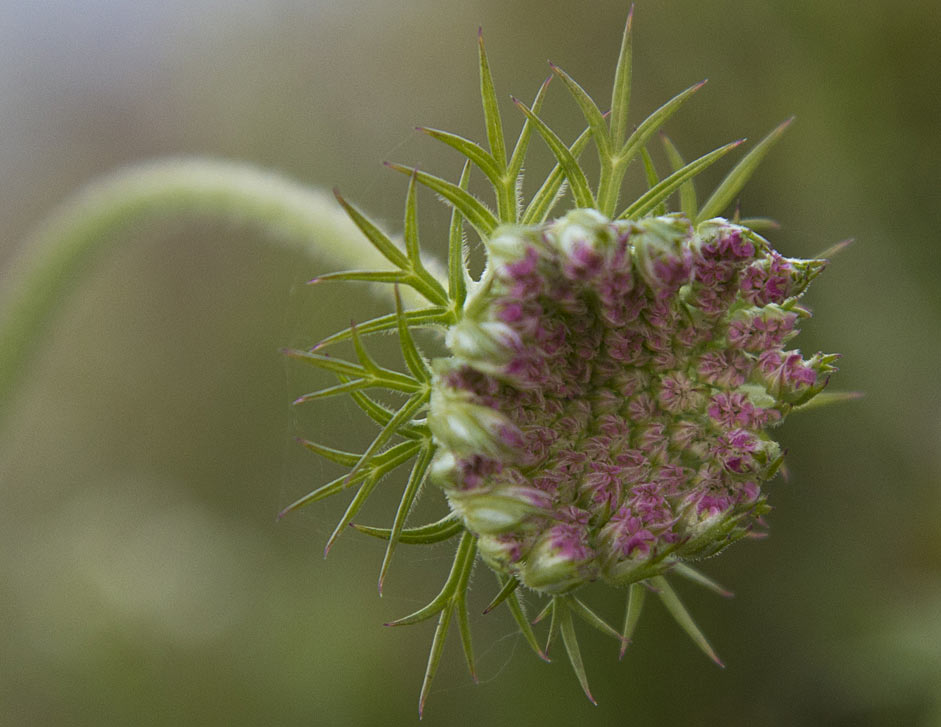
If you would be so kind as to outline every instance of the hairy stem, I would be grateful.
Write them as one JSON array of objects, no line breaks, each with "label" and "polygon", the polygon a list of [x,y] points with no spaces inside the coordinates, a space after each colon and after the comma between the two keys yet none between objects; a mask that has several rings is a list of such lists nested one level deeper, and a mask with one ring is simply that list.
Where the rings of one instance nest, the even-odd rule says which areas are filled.
[{"label": "hairy stem", "polygon": [[[0,424],[4,422],[17,383],[46,326],[94,259],[119,243],[133,241],[135,229],[167,219],[196,216],[256,228],[266,241],[313,255],[328,264],[343,267],[387,267],[387,263],[337,205],[331,196],[246,165],[212,160],[169,159],[123,169],[91,185],[66,202],[26,241],[17,260],[5,272],[0,290]],[[390,295],[392,286],[381,286]]]}]

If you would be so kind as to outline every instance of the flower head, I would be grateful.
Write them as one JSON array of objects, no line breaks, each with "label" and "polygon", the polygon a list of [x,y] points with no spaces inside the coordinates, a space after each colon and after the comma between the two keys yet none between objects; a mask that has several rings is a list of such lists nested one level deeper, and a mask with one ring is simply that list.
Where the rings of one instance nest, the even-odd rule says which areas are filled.
[{"label": "flower head", "polygon": [[[795,399],[806,399],[823,388],[832,369],[832,357],[803,358],[798,351],[784,351],[798,315],[792,311],[811,276],[794,272],[772,287],[788,292],[773,302],[753,298],[755,270],[783,269],[782,260],[757,233],[719,218],[696,226],[681,214],[614,221],[593,210],[579,209],[544,225],[502,227],[495,231],[490,266],[467,300],[463,317],[447,334],[452,356],[436,361],[428,423],[437,443],[435,475],[467,529],[502,556],[487,563],[537,592],[564,593],[595,579],[622,586],[668,570],[675,562],[710,555],[754,530],[767,509],[763,487],[781,463],[781,451],[766,430],[781,421]],[[787,261],[787,271],[806,270],[811,262]]]},{"label": "flower head", "polygon": [[[311,350],[288,353],[337,375],[338,384],[301,400],[347,393],[381,429],[364,453],[350,453],[307,442],[310,449],[349,467],[351,472],[298,500],[289,510],[355,486],[359,488],[327,547],[350,525],[372,490],[387,473],[412,460],[413,465],[391,528],[354,527],[389,541],[379,586],[398,542],[429,543],[460,537],[451,574],[437,599],[393,625],[415,623],[440,613],[444,625],[456,611],[473,673],[465,597],[470,572],[478,555],[495,573],[501,587],[490,608],[505,602],[534,650],[544,656],[517,596],[519,586],[549,597],[550,637],[559,629],[579,680],[589,693],[571,618],[576,616],[627,644],[645,588],[650,586],[708,654],[717,659],[664,578],[671,573],[719,588],[688,565],[762,529],[769,483],[782,462],[782,452],[769,430],[822,391],[834,369],[835,355],[804,356],[791,346],[799,320],[810,315],[799,299],[827,261],[785,259],[749,224],[720,217],[787,123],[777,128],[738,164],[702,206],[697,205],[691,179],[738,145],[732,142],[686,165],[670,141],[663,142],[674,171],[660,179],[646,148],[653,133],[702,83],[671,99],[628,135],[627,105],[630,70],[630,23],[628,19],[609,112],[604,115],[583,89],[560,68],[551,67],[584,112],[589,128],[569,146],[537,116],[548,85],[544,84],[531,107],[518,103],[526,121],[514,150],[508,154],[486,54],[480,43],[480,66],[489,150],[446,131],[424,130],[469,158],[457,184],[398,164],[390,167],[409,174],[404,251],[344,199],[338,198],[357,225],[396,269],[389,271],[351,271],[318,278],[395,283],[396,312],[330,336]],[[447,275],[434,275],[419,251],[415,185],[429,186],[453,206]],[[579,600],[576,590],[594,580],[629,590],[627,626],[617,632]],[[534,131],[545,141],[559,162],[535,196],[525,205],[517,198],[523,160]],[[429,476],[445,493],[448,515],[426,526],[404,528],[411,506]],[[407,372],[381,366],[365,351],[364,335],[389,329],[398,331]],[[641,158],[650,189],[632,204],[619,208],[620,186],[630,160]],[[474,281],[465,268],[464,225],[474,228],[487,252],[486,270]],[[415,326],[442,330],[447,354],[428,361],[411,338]],[[471,163],[495,188],[495,212],[467,191]],[[601,174],[593,190],[577,160],[589,139],[598,150]],[[345,361],[323,353],[324,345],[352,340],[358,361]],[[441,653],[444,633],[438,628],[422,692],[422,704]],[[398,408],[389,408],[366,392],[381,387],[407,397]],[[428,306],[404,310],[397,286],[410,286]],[[575,208],[550,218],[566,182]],[[669,213],[667,203],[680,189],[682,210]]]}]

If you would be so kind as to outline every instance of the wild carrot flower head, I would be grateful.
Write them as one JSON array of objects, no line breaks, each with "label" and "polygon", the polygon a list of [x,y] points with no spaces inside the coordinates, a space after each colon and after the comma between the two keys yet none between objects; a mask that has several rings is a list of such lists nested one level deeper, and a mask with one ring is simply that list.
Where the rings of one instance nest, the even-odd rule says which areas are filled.
[{"label": "wild carrot flower head", "polygon": [[438,444],[432,473],[445,489],[452,509],[478,539],[479,553],[492,568],[539,592],[564,593],[595,579],[622,586],[663,573],[676,561],[710,556],[753,530],[766,510],[763,487],[781,463],[781,450],[766,431],[794,407],[821,391],[832,369],[832,356],[805,357],[788,347],[804,310],[796,300],[822,266],[818,261],[785,260],[748,228],[715,218],[695,226],[680,214],[612,221],[595,210],[579,209],[542,226],[500,226],[487,242],[491,266],[466,303],[464,317],[447,331],[449,358],[436,360],[428,422]]},{"label": "wild carrot flower head", "polygon": [[[391,264],[393,269],[338,272],[316,279],[393,283],[396,311],[330,336],[310,350],[287,353],[337,375],[336,385],[300,398],[304,401],[348,394],[380,428],[371,445],[359,454],[305,441],[306,447],[351,469],[347,474],[296,501],[285,512],[354,487],[356,491],[327,548],[347,529],[372,491],[395,468],[413,462],[391,528],[353,526],[389,542],[380,571],[380,589],[396,546],[459,539],[451,572],[440,593],[425,607],[391,625],[406,625],[439,615],[420,702],[424,704],[452,614],[456,614],[469,667],[475,673],[465,595],[477,555],[498,577],[498,591],[487,611],[505,603],[535,652],[545,658],[518,596],[523,591],[549,596],[542,615],[550,614],[549,641],[559,632],[576,674],[590,698],[572,615],[616,638],[625,651],[647,589],[657,593],[683,628],[713,658],[718,660],[664,577],[673,573],[722,590],[689,565],[764,527],[768,483],[782,463],[782,451],[770,433],[790,412],[815,398],[828,383],[836,355],[804,355],[793,346],[799,321],[810,315],[800,298],[826,261],[785,258],[756,231],[769,221],[720,218],[786,125],[779,126],[738,163],[700,206],[691,179],[739,144],[733,141],[687,164],[670,140],[661,138],[672,171],[660,176],[647,149],[655,132],[700,87],[698,83],[673,98],[631,130],[627,120],[632,43],[628,18],[607,114],[560,67],[551,68],[587,117],[587,129],[568,145],[538,115],[549,82],[541,87],[531,107],[516,101],[525,119],[517,144],[508,151],[486,53],[480,41],[481,86],[489,149],[447,131],[422,130],[468,157],[457,183],[393,163],[389,166],[410,176],[402,248],[338,194],[354,222]],[[428,186],[452,206],[447,273],[434,274],[418,245],[416,185]],[[577,589],[596,580],[627,589],[628,606],[623,629],[614,629],[578,598]],[[523,161],[534,132],[548,145],[558,163],[531,200],[520,198]],[[405,528],[411,507],[428,477],[443,489],[447,513],[436,523]],[[398,332],[405,370],[379,365],[366,350],[365,336],[388,329]],[[627,206],[618,204],[624,174],[635,159],[643,167],[649,190]],[[417,326],[441,330],[448,355],[428,361],[411,336]],[[478,280],[466,271],[465,226],[473,229],[486,251],[488,264]],[[494,190],[494,208],[467,192],[472,165],[487,178]],[[590,140],[597,150],[601,175],[594,189],[577,161]],[[352,340],[356,362],[327,354],[327,345]],[[398,288],[410,286],[427,304],[405,310]],[[391,409],[368,390],[382,388],[405,397]],[[571,211],[551,217],[566,188],[572,196]],[[667,208],[676,193],[681,209]]]}]

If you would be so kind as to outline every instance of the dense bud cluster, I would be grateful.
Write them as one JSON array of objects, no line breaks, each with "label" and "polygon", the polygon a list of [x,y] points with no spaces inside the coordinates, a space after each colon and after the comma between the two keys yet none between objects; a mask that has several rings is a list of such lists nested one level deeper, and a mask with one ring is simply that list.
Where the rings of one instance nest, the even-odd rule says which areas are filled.
[{"label": "dense bud cluster", "polygon": [[818,354],[808,359],[787,348],[800,318],[810,315],[797,300],[825,263],[783,258],[753,231],[718,218],[694,226],[681,214],[613,222],[595,210],[579,209],[547,225],[498,227],[488,242],[489,267],[465,303],[463,319],[449,330],[447,341],[453,357],[435,361],[429,426],[439,446],[432,471],[490,566],[536,590],[560,594],[598,578],[620,586],[660,574],[678,560],[707,557],[754,530],[767,508],[763,486],[779,467],[783,453],[766,431],[824,388],[836,356]]}]

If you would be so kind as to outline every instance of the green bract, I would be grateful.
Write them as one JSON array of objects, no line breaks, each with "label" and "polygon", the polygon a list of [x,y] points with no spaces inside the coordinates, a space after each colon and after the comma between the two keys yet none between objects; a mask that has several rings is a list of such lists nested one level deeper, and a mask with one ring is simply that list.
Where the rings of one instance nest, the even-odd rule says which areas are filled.
[{"label": "green bract", "polygon": [[[471,674],[474,669],[466,597],[470,573],[479,555],[499,580],[489,609],[505,603],[536,654],[546,659],[518,597],[520,585],[549,599],[539,618],[550,614],[549,643],[558,633],[582,686],[591,699],[573,624],[573,615],[616,639],[622,652],[631,638],[647,589],[657,594],[677,621],[712,659],[718,659],[665,579],[677,574],[724,594],[724,590],[687,564],[760,530],[768,508],[764,486],[782,463],[780,448],[767,431],[797,407],[807,405],[826,385],[837,356],[818,354],[806,359],[786,347],[808,311],[798,300],[826,261],[784,259],[756,231],[768,221],[720,218],[788,122],[782,123],[740,160],[701,206],[691,180],[741,143],[732,141],[687,164],[669,139],[661,139],[673,170],[661,178],[646,148],[655,133],[703,83],[693,84],[632,128],[628,120],[631,67],[631,21],[628,17],[607,114],[564,70],[551,69],[584,113],[588,128],[568,144],[539,117],[548,82],[540,88],[531,106],[515,101],[523,116],[522,132],[511,149],[507,144],[482,39],[478,56],[488,148],[446,131],[422,129],[468,158],[457,183],[397,163],[388,166],[409,176],[402,248],[338,194],[340,205],[392,267],[331,273],[316,279],[392,283],[396,311],[331,335],[308,351],[287,351],[288,355],[337,375],[337,385],[300,397],[303,402],[346,393],[380,429],[366,451],[353,453],[305,441],[307,448],[350,469],[346,474],[297,500],[284,513],[349,489],[356,492],[327,544],[328,550],[348,525],[389,542],[380,570],[380,589],[398,543],[458,542],[448,581],[426,607],[389,625],[404,625],[439,617],[419,702],[424,705],[452,616],[456,615]],[[432,189],[452,206],[446,273],[422,260],[415,197],[419,183]],[[411,461],[411,470],[390,528],[366,527],[352,522],[384,475]],[[628,591],[624,626],[615,630],[578,598],[578,588],[597,579]],[[558,163],[530,200],[520,198],[522,165],[534,133],[547,145]],[[409,512],[428,477],[444,490],[450,512],[432,524],[406,528]],[[386,368],[371,358],[363,340],[381,330],[398,333],[404,368]],[[414,343],[413,328],[442,330],[449,355],[429,362]],[[469,226],[481,240],[489,259],[480,280],[473,280],[466,267],[465,232]],[[623,177],[634,160],[643,168],[649,189],[630,204],[620,200]],[[472,167],[484,175],[494,190],[494,208],[467,191]],[[590,141],[597,151],[601,176],[593,187],[578,161]],[[349,362],[325,353],[327,345],[351,340],[357,359]],[[399,294],[406,285],[425,301],[423,306],[406,309]],[[400,397],[392,409],[373,397],[373,389],[385,389]],[[574,209],[551,219],[568,190]],[[681,209],[668,209],[676,195]]]}]

